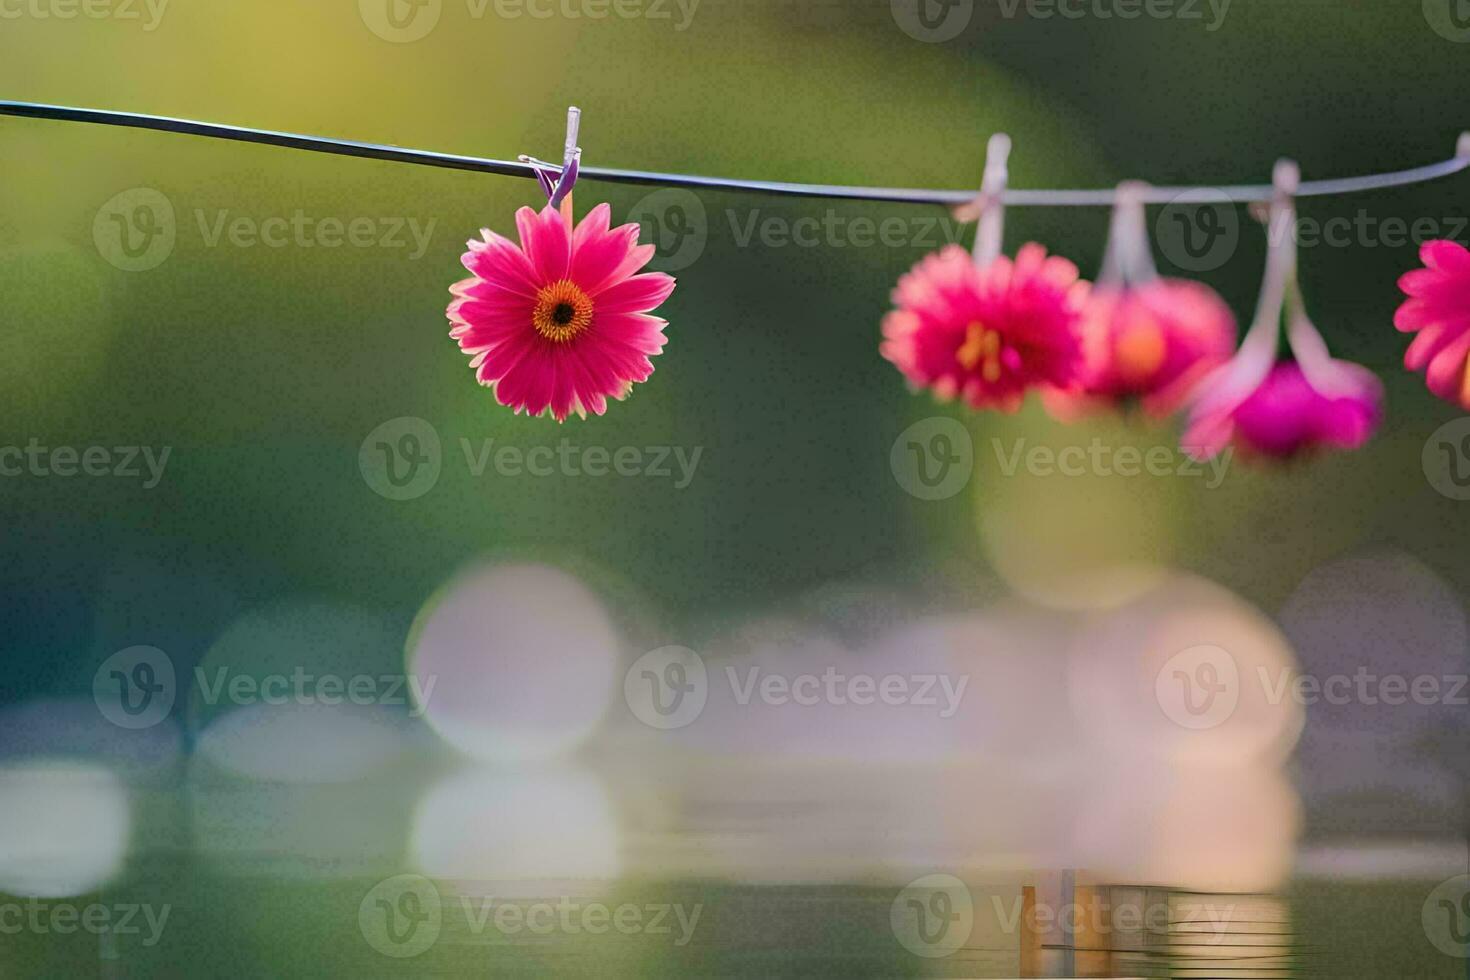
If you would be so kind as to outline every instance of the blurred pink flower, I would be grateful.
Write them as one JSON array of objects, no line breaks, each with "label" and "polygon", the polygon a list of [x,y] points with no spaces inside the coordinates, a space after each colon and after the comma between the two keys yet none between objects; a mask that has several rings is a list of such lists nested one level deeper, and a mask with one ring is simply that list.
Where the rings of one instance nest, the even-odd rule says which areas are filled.
[{"label": "blurred pink flower", "polygon": [[1020,248],[1014,261],[1002,256],[978,267],[965,250],[953,244],[920,260],[898,283],[892,295],[896,308],[883,319],[880,352],[916,386],[929,387],[941,400],[962,397],[971,407],[1015,411],[1032,386],[1071,386],[1082,366],[1079,315],[1089,284],[1079,279],[1076,265],[1062,257],[1048,256],[1043,246],[1030,242]]},{"label": "blurred pink flower", "polygon": [[454,297],[446,312],[453,325],[450,334],[469,355],[479,383],[493,387],[498,403],[535,416],[548,409],[559,423],[570,414],[605,413],[607,398],[624,398],[634,383],[646,380],[654,370],[650,358],[664,349],[666,320],[647,314],[670,296],[676,281],[665,273],[635,274],[653,257],[654,245],[637,245],[639,226],[633,223],[610,229],[610,208],[606,203],[597,205],[573,230],[570,218],[549,204],[539,212],[523,207],[516,214],[520,246],[486,228],[480,240],[471,240],[461,262],[474,275],[451,286]]},{"label": "blurred pink flower", "polygon": [[1089,295],[1081,320],[1084,362],[1077,386],[1069,390],[1059,389],[1046,393],[1047,408],[1060,419],[1067,420],[1127,400],[1138,399],[1146,413],[1159,418],[1175,411],[1202,376],[1229,360],[1236,346],[1236,323],[1228,306],[1209,286],[1185,280],[1156,279],[1131,285],[1096,286]]},{"label": "blurred pink flower", "polygon": [[1233,404],[1209,403],[1192,413],[1181,445],[1195,459],[1212,458],[1232,442],[1251,454],[1285,459],[1314,448],[1357,449],[1369,439],[1383,417],[1380,381],[1368,370],[1350,362],[1332,361],[1335,387],[1330,395],[1314,386],[1298,362],[1280,361],[1272,365],[1264,379],[1244,399]]},{"label": "blurred pink flower", "polygon": [[[1383,392],[1380,380],[1363,366],[1333,358],[1307,314],[1298,279],[1294,196],[1300,181],[1296,164],[1283,160],[1276,167],[1273,183],[1276,191],[1269,211],[1267,263],[1255,319],[1233,359],[1205,376],[1193,392],[1182,447],[1194,459],[1208,459],[1234,443],[1251,455],[1284,458],[1318,448],[1355,449],[1366,443],[1383,419]],[[1283,316],[1293,361],[1277,360]]]},{"label": "blurred pink flower", "polygon": [[1399,286],[1410,298],[1400,306],[1395,315],[1395,325],[1401,332],[1418,332],[1405,354],[1405,368],[1415,371],[1425,370],[1427,386],[1437,396],[1470,411],[1470,336],[1470,251],[1455,241],[1440,240],[1424,243],[1419,254],[1426,268],[1411,271],[1400,277]]}]

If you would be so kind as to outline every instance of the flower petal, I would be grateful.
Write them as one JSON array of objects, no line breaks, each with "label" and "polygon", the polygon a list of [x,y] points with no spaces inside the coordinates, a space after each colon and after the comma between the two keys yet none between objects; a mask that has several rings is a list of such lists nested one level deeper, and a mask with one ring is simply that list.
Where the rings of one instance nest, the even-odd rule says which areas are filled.
[{"label": "flower petal", "polygon": [[481,383],[487,384],[503,379],[514,371],[519,363],[532,354],[535,348],[535,338],[527,334],[517,334],[481,353],[477,367],[476,376]]},{"label": "flower petal", "polygon": [[1466,333],[1447,345],[1432,358],[1426,372],[1426,384],[1436,396],[1451,402],[1460,403],[1467,399],[1466,362],[1470,354],[1470,333]]},{"label": "flower petal", "polygon": [[1414,371],[1422,370],[1439,350],[1441,350],[1446,342],[1446,331],[1442,326],[1434,325],[1424,329],[1415,336],[1405,354],[1404,365],[1407,370]]},{"label": "flower petal", "polygon": [[660,353],[667,341],[662,329],[667,326],[667,321],[644,313],[604,313],[599,310],[594,321],[594,329],[606,337],[620,342],[642,353],[650,355]]},{"label": "flower petal", "polygon": [[598,312],[617,313],[641,313],[657,308],[672,292],[675,286],[675,279],[666,273],[656,272],[636,275],[610,286],[597,295],[593,301]]},{"label": "flower petal", "polygon": [[517,211],[516,220],[523,248],[542,283],[555,282],[566,277],[570,264],[570,235],[565,218],[549,205],[538,213],[524,207]]},{"label": "flower petal", "polygon": [[1470,251],[1459,243],[1451,240],[1436,240],[1423,243],[1419,255],[1423,264],[1429,268],[1458,277],[1470,277]]},{"label": "flower petal", "polygon": [[1394,325],[1400,332],[1412,332],[1434,324],[1437,318],[1437,311],[1432,305],[1421,299],[1410,299],[1399,307],[1394,316]]},{"label": "flower petal", "polygon": [[614,280],[614,275],[629,258],[637,243],[639,226],[635,224],[623,225],[616,229],[609,230],[610,208],[605,204],[600,204],[579,223],[573,233],[570,277],[590,295],[594,296]]},{"label": "flower petal", "polygon": [[534,295],[540,283],[533,265],[521,248],[506,238],[486,229],[482,231],[484,241],[470,240],[467,244],[469,251],[462,256],[462,264],[478,278],[494,284],[505,290],[527,295]]}]

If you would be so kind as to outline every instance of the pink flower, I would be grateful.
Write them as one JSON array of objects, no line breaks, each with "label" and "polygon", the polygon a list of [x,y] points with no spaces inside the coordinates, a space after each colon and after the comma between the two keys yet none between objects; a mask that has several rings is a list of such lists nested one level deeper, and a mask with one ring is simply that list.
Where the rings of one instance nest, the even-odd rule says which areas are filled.
[{"label": "pink flower", "polygon": [[1366,443],[1382,419],[1382,396],[1378,379],[1365,368],[1348,362],[1333,361],[1340,387],[1329,395],[1313,385],[1298,362],[1282,361],[1273,364],[1265,378],[1241,401],[1233,405],[1213,404],[1193,413],[1181,444],[1196,459],[1212,458],[1233,441],[1249,453],[1284,459],[1315,448],[1356,449]]},{"label": "pink flower", "polygon": [[1127,286],[1095,286],[1087,300],[1081,323],[1084,363],[1076,388],[1046,393],[1047,406],[1063,421],[1113,403],[1139,398],[1146,413],[1159,418],[1175,411],[1195,384],[1210,371],[1230,359],[1236,343],[1236,324],[1228,305],[1209,286],[1185,280],[1157,279]]},{"label": "pink flower", "polygon": [[604,414],[608,397],[623,399],[634,383],[646,380],[654,370],[650,358],[664,349],[666,320],[647,314],[670,296],[676,281],[665,273],[634,274],[653,256],[654,245],[637,245],[639,226],[633,223],[610,229],[610,207],[604,203],[594,208],[573,230],[570,219],[549,204],[538,213],[523,206],[516,215],[520,246],[488,229],[482,231],[483,241],[471,240],[461,261],[473,276],[450,287],[455,298],[446,311],[453,325],[450,334],[469,355],[479,383],[493,387],[498,403],[535,416],[548,409],[560,423],[570,412]]},{"label": "pink flower", "polygon": [[1030,386],[1070,386],[1082,365],[1078,317],[1088,286],[1072,262],[1046,253],[1045,247],[1031,242],[1020,249],[1014,261],[1002,256],[978,268],[966,251],[954,244],[925,257],[900,279],[892,295],[896,307],[883,320],[881,355],[898,367],[914,386],[929,386],[942,400],[960,396],[973,407],[1016,411]]},{"label": "pink flower", "polygon": [[[1249,453],[1283,459],[1315,448],[1357,449],[1369,439],[1383,418],[1383,389],[1377,377],[1363,366],[1333,358],[1307,314],[1298,279],[1294,196],[1300,181],[1296,164],[1284,160],[1276,166],[1268,229],[1268,256],[1256,317],[1234,358],[1205,377],[1191,395],[1188,424],[1180,443],[1195,460],[1213,457],[1234,442]],[[1277,356],[1283,316],[1293,361],[1279,361]]]},{"label": "pink flower", "polygon": [[1441,240],[1424,243],[1419,254],[1426,268],[1408,272],[1398,280],[1400,288],[1410,297],[1396,312],[1395,325],[1401,331],[1418,333],[1405,354],[1405,367],[1412,371],[1426,370],[1427,385],[1435,395],[1470,411],[1470,314],[1470,251],[1456,242]]}]

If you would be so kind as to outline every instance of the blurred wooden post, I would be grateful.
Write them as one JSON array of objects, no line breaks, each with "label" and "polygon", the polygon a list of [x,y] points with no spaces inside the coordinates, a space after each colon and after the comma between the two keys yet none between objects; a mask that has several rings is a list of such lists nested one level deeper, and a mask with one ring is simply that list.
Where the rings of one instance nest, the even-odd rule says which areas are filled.
[{"label": "blurred wooden post", "polygon": [[1075,976],[1082,978],[1104,978],[1115,976],[1112,952],[1114,931],[1110,889],[1100,885],[1079,885],[1076,889],[1077,922],[1074,937],[1077,951]]},{"label": "blurred wooden post", "polygon": [[1062,872],[1059,899],[1055,917],[1061,936],[1060,977],[1076,977],[1076,931],[1077,917],[1076,894],[1076,873],[1074,869],[1067,869]]},{"label": "blurred wooden post", "polygon": [[1042,960],[1041,956],[1042,938],[1036,927],[1036,912],[1037,890],[1033,884],[1022,887],[1022,909],[1019,932],[1019,976],[1023,978],[1036,978],[1041,976]]}]

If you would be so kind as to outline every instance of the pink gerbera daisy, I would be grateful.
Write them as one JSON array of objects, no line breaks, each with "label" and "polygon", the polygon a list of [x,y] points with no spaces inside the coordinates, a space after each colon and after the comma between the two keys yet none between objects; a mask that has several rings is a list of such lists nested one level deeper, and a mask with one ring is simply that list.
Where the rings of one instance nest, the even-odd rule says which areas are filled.
[{"label": "pink gerbera daisy", "polygon": [[1236,324],[1228,305],[1209,286],[1184,280],[1159,279],[1135,285],[1093,288],[1082,317],[1084,363],[1075,390],[1047,393],[1048,409],[1065,420],[1109,404],[1138,400],[1146,414],[1162,418],[1177,409],[1190,390],[1205,374],[1229,360],[1235,346]]},{"label": "pink gerbera daisy", "polygon": [[1027,243],[1013,261],[1001,255],[978,267],[965,250],[954,244],[924,258],[902,277],[892,295],[896,308],[883,320],[881,354],[917,386],[928,386],[941,398],[963,397],[972,407],[1017,410],[1028,387],[1071,385],[1081,365],[1081,343],[1078,331],[1078,315],[1088,287],[1071,261],[1051,255],[1039,244]]},{"label": "pink gerbera daisy", "polygon": [[1063,421],[1114,405],[1137,401],[1148,415],[1159,418],[1175,411],[1202,376],[1229,360],[1235,348],[1236,330],[1234,315],[1216,292],[1201,283],[1159,277],[1152,256],[1145,212],[1146,185],[1136,182],[1119,184],[1102,269],[1085,305],[1080,327],[1083,344],[1083,365],[1074,389],[1045,392],[1047,408]]},{"label": "pink gerbera daisy", "polygon": [[1424,243],[1419,255],[1426,268],[1407,272],[1399,281],[1400,288],[1410,297],[1396,312],[1395,325],[1401,331],[1418,333],[1405,354],[1405,367],[1414,371],[1425,370],[1427,385],[1435,395],[1470,411],[1470,251],[1455,241],[1441,240]]},{"label": "pink gerbera daisy", "polygon": [[607,398],[624,398],[634,383],[646,380],[654,370],[649,358],[663,351],[665,320],[648,314],[670,296],[676,281],[665,273],[635,274],[653,257],[654,245],[638,245],[639,225],[629,224],[610,229],[610,207],[605,203],[597,205],[573,230],[569,216],[549,204],[539,212],[523,206],[516,214],[520,245],[486,228],[480,240],[470,240],[462,261],[473,276],[453,285],[447,314],[453,325],[450,335],[471,358],[479,383],[493,387],[498,403],[535,416],[548,409],[559,422],[570,414],[605,413]]}]

